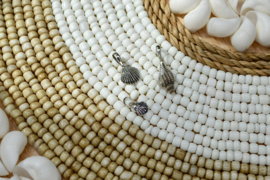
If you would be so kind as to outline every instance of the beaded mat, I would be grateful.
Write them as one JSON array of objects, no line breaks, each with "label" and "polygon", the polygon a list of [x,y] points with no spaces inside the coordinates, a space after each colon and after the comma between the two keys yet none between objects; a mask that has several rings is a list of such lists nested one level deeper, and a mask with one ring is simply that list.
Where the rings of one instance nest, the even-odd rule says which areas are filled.
[{"label": "beaded mat", "polygon": [[[169,0],[143,0],[145,8],[152,22],[156,25],[158,29],[166,38],[170,43],[185,54],[203,64],[217,69],[237,74],[241,74],[246,75],[246,74],[266,76],[270,75],[269,65],[270,55],[270,48],[263,47],[256,43],[248,50],[244,53],[238,52],[233,49],[228,42],[229,38],[218,39],[217,42],[214,38],[210,38],[206,34],[206,30],[201,30],[194,34],[191,33],[184,27],[181,16],[177,16],[171,12],[168,4]],[[224,40],[225,44],[222,44]]]},{"label": "beaded mat", "polygon": [[[14,120],[19,130],[27,135],[29,144],[34,146],[40,154],[51,160],[65,179],[78,180],[87,179],[185,179],[270,179],[270,139],[269,112],[270,78],[265,76],[238,75],[211,68],[186,57],[165,39],[151,22],[141,0],[71,0],[32,0],[3,0],[0,4],[0,46],[1,50],[0,65],[0,96],[6,111]],[[162,48],[162,56],[176,78],[174,94],[169,94],[157,86],[159,61],[155,54],[155,48],[158,43]],[[113,51],[117,51],[126,62],[140,70],[142,80],[134,86],[123,84],[120,80],[120,67],[111,57]],[[142,117],[138,116],[123,104],[122,99],[128,95],[136,101],[145,101],[149,107],[149,112]]]}]

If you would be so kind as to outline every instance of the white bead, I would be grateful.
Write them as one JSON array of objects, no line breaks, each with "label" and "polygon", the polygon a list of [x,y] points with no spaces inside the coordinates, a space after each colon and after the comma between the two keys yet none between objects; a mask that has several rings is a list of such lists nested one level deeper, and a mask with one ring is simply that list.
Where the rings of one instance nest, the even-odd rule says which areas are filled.
[{"label": "white bead", "polygon": [[194,137],[194,133],[191,131],[186,131],[184,138],[186,140],[190,142],[192,142]]},{"label": "white bead", "polygon": [[185,133],[185,129],[178,127],[177,127],[174,132],[175,135],[181,137],[181,138],[184,137]]},{"label": "white bead", "polygon": [[167,137],[166,135],[166,140],[168,143],[172,143],[174,136],[172,133],[168,133]]},{"label": "white bead", "polygon": [[210,137],[206,136],[202,138],[204,139],[203,140],[202,145],[206,147],[210,146],[211,141]]},{"label": "white bead", "polygon": [[177,146],[175,147],[180,147],[180,146],[182,139],[182,138],[176,136],[176,137],[173,138],[172,145]]},{"label": "white bead", "polygon": [[153,137],[157,137],[159,132],[160,132],[160,129],[157,127],[153,127],[152,131],[151,129],[151,134]]},{"label": "white bead", "polygon": [[180,147],[182,149],[185,151],[187,151],[189,146],[189,142],[186,140],[182,140]]},{"label": "white bead", "polygon": [[107,98],[108,103],[111,105],[112,105],[117,101],[117,97],[113,94],[110,94]]},{"label": "white bead", "polygon": [[166,129],[168,124],[168,121],[164,119],[160,119],[160,120],[157,125],[157,127],[161,128],[162,129]]},{"label": "white bead", "polygon": [[194,131],[198,133],[200,132],[201,128],[201,123],[197,122],[194,124]]},{"label": "white bead", "polygon": [[194,126],[194,123],[188,120],[187,120],[184,125],[184,128],[188,130],[192,130]]},{"label": "white bead", "polygon": [[233,151],[227,151],[227,161],[229,161],[229,162],[234,160],[234,155]]},{"label": "white bead", "polygon": [[159,132],[158,137],[160,140],[165,140],[168,133],[166,130],[163,129]]},{"label": "white bead", "polygon": [[208,95],[212,97],[215,97],[216,91],[217,90],[213,87],[208,87],[206,93]]},{"label": "white bead", "polygon": [[197,148],[196,154],[199,156],[201,156],[203,153],[204,149],[202,145],[198,145]]},{"label": "white bead", "polygon": [[197,144],[201,144],[203,141],[203,136],[199,134],[195,134],[193,142]]}]

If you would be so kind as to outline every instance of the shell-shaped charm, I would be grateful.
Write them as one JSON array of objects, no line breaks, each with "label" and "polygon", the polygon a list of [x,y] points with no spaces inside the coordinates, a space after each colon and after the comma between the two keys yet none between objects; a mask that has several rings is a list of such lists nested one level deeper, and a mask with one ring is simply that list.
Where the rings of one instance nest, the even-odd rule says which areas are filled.
[{"label": "shell-shaped charm", "polygon": [[146,103],[144,102],[140,102],[136,103],[136,105],[134,109],[137,113],[140,117],[141,116],[147,113],[148,111],[148,107]]},{"label": "shell-shaped charm", "polygon": [[160,66],[161,66],[160,69],[159,79],[159,83],[162,88],[165,88],[168,93],[173,93],[174,89],[174,77],[171,71],[167,69],[165,65],[164,64],[163,62]]},{"label": "shell-shaped charm", "polygon": [[160,86],[165,89],[168,93],[173,93],[174,91],[174,82],[175,80],[173,75],[171,71],[168,69],[167,68],[164,62],[161,57],[161,50],[160,46],[157,46],[157,52],[159,56],[160,60],[160,67],[159,82]]},{"label": "shell-shaped charm", "polygon": [[131,65],[124,65],[122,71],[121,76],[121,80],[123,83],[130,84],[134,84],[139,81],[140,77],[138,69],[130,66]]},{"label": "shell-shaped charm", "polygon": [[115,53],[112,55],[116,62],[123,67],[121,74],[121,81],[126,84],[134,84],[139,81],[140,77],[139,70],[137,68],[133,67],[132,67],[129,65],[124,65],[121,58],[120,59],[120,55],[117,53]]},{"label": "shell-shaped charm", "polygon": [[141,116],[147,113],[148,111],[148,107],[146,103],[144,102],[137,102],[135,103],[131,98],[127,97],[126,96],[123,100],[124,104],[126,105],[134,111],[140,116]]}]

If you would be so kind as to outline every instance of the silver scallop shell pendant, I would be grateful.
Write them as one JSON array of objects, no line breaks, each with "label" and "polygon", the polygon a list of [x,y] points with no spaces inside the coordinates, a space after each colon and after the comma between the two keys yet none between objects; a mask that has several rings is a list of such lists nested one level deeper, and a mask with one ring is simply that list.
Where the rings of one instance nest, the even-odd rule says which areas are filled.
[{"label": "silver scallop shell pendant", "polygon": [[146,103],[144,102],[134,102],[131,98],[127,97],[125,97],[123,101],[125,105],[132,109],[134,111],[140,116],[141,116],[148,112],[148,107]]},{"label": "silver scallop shell pendant", "polygon": [[161,55],[161,49],[159,45],[156,48],[156,50],[158,54],[160,61],[160,68],[159,81],[159,85],[163,88],[169,93],[173,93],[174,91],[174,82],[175,80],[173,75],[171,71],[166,67],[165,63],[162,58]]},{"label": "silver scallop shell pendant", "polygon": [[140,77],[139,70],[137,68],[133,67],[132,67],[129,65],[127,65],[123,64],[123,62],[119,54],[117,53],[115,53],[112,55],[116,62],[123,67],[121,74],[121,81],[126,84],[134,84],[139,81]]}]

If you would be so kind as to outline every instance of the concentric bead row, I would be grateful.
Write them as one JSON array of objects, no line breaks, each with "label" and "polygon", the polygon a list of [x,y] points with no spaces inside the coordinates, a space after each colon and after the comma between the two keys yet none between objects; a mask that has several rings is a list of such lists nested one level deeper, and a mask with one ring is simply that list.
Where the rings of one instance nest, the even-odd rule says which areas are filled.
[{"label": "concentric bead row", "polygon": [[[202,120],[194,126],[192,122],[187,121],[187,122],[184,127],[188,130],[186,134],[185,135],[185,130],[181,132],[181,129],[176,129],[176,126],[172,123],[168,124],[166,121],[157,119],[152,119],[151,123],[152,122],[153,124],[158,126],[159,128],[154,128],[151,130],[151,134],[155,136],[159,135],[160,130],[158,129],[161,128],[166,129],[167,125],[168,125],[167,131],[172,132],[179,130],[177,134],[178,136],[186,139],[187,140],[192,141],[194,136],[193,132],[189,131],[194,129],[195,132],[199,132],[203,135],[207,134],[213,137],[215,133],[215,136],[217,140],[221,138],[225,140],[228,136],[232,138],[228,143],[227,147],[234,147],[228,145],[232,145],[232,140],[234,140],[235,149],[233,148],[229,148],[228,150],[242,150],[245,152],[247,148],[245,141],[248,141],[250,138],[252,143],[253,142],[255,138],[255,143],[257,138],[259,142],[264,142],[265,137],[260,135],[258,139],[255,133],[250,135],[245,133],[239,133],[234,131],[227,133],[229,132],[222,132],[220,131],[221,127],[221,122],[220,120],[217,122],[215,127],[218,129],[216,132],[213,133],[213,127],[215,126],[210,127],[207,131],[207,126],[209,126],[209,124],[213,124],[214,118],[220,119],[220,117],[215,117],[215,111],[213,107],[210,112],[210,118],[207,119],[208,123],[202,128],[203,130],[200,129],[201,125],[199,124],[205,124],[206,120],[203,120],[205,116],[200,116]],[[265,125],[259,126],[260,129],[256,128],[256,123],[254,127],[254,124],[253,126],[254,120],[253,123],[249,124],[247,128],[246,129],[245,126],[246,122],[239,124],[243,125],[241,131],[246,131],[247,129],[248,128],[249,133],[258,132],[265,132],[266,127]],[[227,127],[233,126],[232,130],[235,130],[234,124],[237,128],[238,122],[235,123],[235,122],[231,125],[225,121],[223,124],[224,126],[224,131],[225,129],[226,131]],[[198,144],[202,144],[202,137],[203,136],[196,135],[194,141]],[[256,149],[249,152],[254,152],[254,153],[258,152],[258,145],[252,144],[249,149]],[[186,114],[183,114],[183,116],[192,119],[192,117],[197,117],[199,116],[194,113],[190,113],[192,115],[188,115],[189,113]],[[203,143],[206,147],[210,145],[209,138],[210,137],[205,137]],[[219,147],[219,151],[224,149],[224,141],[218,141]],[[234,116],[233,112],[228,112],[227,114],[226,112],[226,117],[230,118],[234,118]],[[265,152],[266,154],[266,148],[262,146],[260,146],[260,153],[264,154]],[[188,149],[189,144],[185,142],[183,145],[181,143],[181,147],[184,149]],[[210,148],[214,148],[218,146],[216,141],[214,140]],[[179,142],[180,138],[176,138],[174,145],[180,145],[181,141]],[[229,151],[228,159],[231,159],[233,156],[231,151]],[[208,85],[212,83],[212,87],[213,85],[214,80],[213,78],[209,80]],[[136,123],[142,122],[140,118],[137,118],[135,122]],[[168,139],[169,143],[174,141],[169,139],[172,137],[173,139],[173,136],[169,136]],[[163,131],[159,137],[163,139],[165,138],[161,135],[165,133],[167,133]],[[230,107],[229,101],[227,101],[226,108]],[[179,119],[177,121],[181,128],[181,122],[183,122],[183,120],[178,121]],[[256,120],[257,118],[255,113],[252,117],[253,119],[255,116],[255,122],[257,122]],[[263,124],[264,119],[266,119],[262,116],[261,116],[259,117],[263,120],[261,121]],[[100,2],[95,4],[97,9],[100,4]],[[123,107],[121,103],[121,102],[118,101],[119,106],[118,107]],[[237,113],[237,117],[241,119],[241,118],[243,117],[238,115],[241,113]],[[114,99],[113,96],[110,96],[110,98],[107,98],[110,103],[109,99]],[[215,104],[214,100],[216,99],[212,98],[213,103],[211,104]],[[111,101],[111,104],[114,105],[115,101]],[[227,156],[223,156],[225,152],[223,152],[221,157],[225,157]],[[239,139],[244,142],[240,144]],[[234,107],[236,106],[237,108],[237,103],[235,103]],[[252,107],[248,109],[250,109],[250,111],[252,111]],[[164,117],[164,119],[168,118],[169,117]],[[217,154],[214,155],[215,159]],[[205,114],[209,115],[209,112]],[[198,151],[199,154],[202,151]],[[259,106],[258,108],[257,107],[259,113]],[[244,119],[250,119],[248,118],[243,118]],[[240,157],[239,161],[241,158],[241,156],[237,156]],[[205,156],[209,156],[210,152],[209,154]],[[241,109],[245,109],[244,107]],[[208,131],[209,129],[209,133],[207,133]],[[184,84],[188,84],[188,81],[187,83]],[[143,123],[146,124],[147,126],[147,123]],[[267,112],[267,110],[264,111]],[[114,106],[117,107],[116,105]],[[196,123],[196,118],[195,121]],[[224,135],[222,134],[225,133]],[[190,146],[193,147],[195,146]],[[209,149],[204,149],[207,150]]]}]

